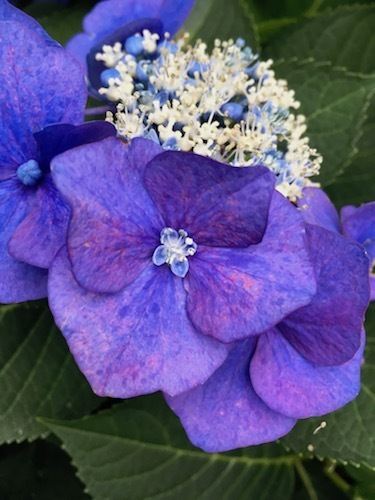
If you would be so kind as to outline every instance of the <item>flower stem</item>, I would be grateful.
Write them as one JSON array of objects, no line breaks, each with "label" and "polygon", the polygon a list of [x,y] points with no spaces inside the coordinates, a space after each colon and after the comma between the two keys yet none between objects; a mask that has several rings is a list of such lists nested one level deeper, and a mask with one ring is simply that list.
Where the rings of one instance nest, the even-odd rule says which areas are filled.
[{"label": "flower stem", "polygon": [[294,463],[298,474],[307,492],[309,500],[318,500],[318,496],[316,492],[308,474],[300,459],[296,458]]},{"label": "flower stem", "polygon": [[104,113],[110,109],[109,106],[98,106],[100,107],[89,108],[85,110],[85,116],[96,116],[101,114]]},{"label": "flower stem", "polygon": [[327,462],[324,468],[324,472],[327,477],[342,491],[345,493],[348,493],[351,487],[337,472],[335,472],[336,465],[334,462],[328,461],[330,462]]}]

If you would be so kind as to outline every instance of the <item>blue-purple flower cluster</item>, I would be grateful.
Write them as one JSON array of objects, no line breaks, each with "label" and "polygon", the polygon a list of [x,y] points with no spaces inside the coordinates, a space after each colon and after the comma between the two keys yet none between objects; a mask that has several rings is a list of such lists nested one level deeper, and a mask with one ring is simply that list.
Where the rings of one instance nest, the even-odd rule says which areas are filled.
[{"label": "blue-purple flower cluster", "polygon": [[[308,187],[296,206],[275,189],[275,175],[265,165],[237,168],[191,152],[167,151],[151,139],[135,138],[129,144],[116,137],[114,126],[103,121],[83,123],[87,93],[84,67],[54,41],[32,19],[0,0],[0,119],[2,130],[0,141],[0,303],[12,303],[48,296],[50,308],[79,367],[98,395],[126,398],[162,390],[170,407],[179,416],[192,443],[211,453],[272,441],[288,433],[298,419],[325,414],[343,406],[358,395],[364,344],[364,316],[370,297],[369,277],[375,258],[375,203],[343,209],[341,221],[323,191]],[[99,3],[85,21],[86,34],[79,35],[70,45],[79,44],[81,53],[116,29],[130,34],[129,23],[140,23],[146,12],[173,33],[182,23],[194,2],[173,1],[133,2],[123,11],[125,1],[107,0]],[[110,4],[125,14],[116,18]]]}]

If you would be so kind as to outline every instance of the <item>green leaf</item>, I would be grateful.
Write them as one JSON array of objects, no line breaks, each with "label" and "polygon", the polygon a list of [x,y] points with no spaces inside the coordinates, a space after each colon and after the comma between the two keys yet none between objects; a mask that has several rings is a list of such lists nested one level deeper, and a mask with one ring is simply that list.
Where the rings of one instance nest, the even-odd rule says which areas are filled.
[{"label": "green leaf", "polygon": [[314,0],[280,0],[276,2],[273,0],[249,0],[254,3],[257,9],[263,18],[297,17],[301,15],[309,9],[314,2]]},{"label": "green leaf", "polygon": [[375,5],[363,6],[356,5],[351,7],[342,7],[333,11],[325,12],[315,18],[301,22],[288,29],[268,43],[264,50],[265,57],[270,57],[274,59],[285,58],[290,59],[295,57],[301,60],[310,57],[317,61],[330,63],[334,66],[342,67],[352,72],[364,74],[375,73],[375,59],[374,55],[375,49]]},{"label": "green leaf", "polygon": [[[326,475],[323,464],[316,460],[311,460],[304,463],[305,473],[306,475],[300,473],[301,484],[297,483],[295,493],[294,491],[293,500],[305,500],[308,498],[311,500],[348,500],[347,495],[337,487],[335,483],[330,480]],[[305,484],[303,481],[305,478]]]},{"label": "green leaf", "polygon": [[39,440],[32,443],[23,443],[19,445],[5,445],[0,448],[0,498],[8,500],[67,500],[90,500],[83,490],[85,488],[75,475],[75,469],[71,466],[69,457],[56,445],[46,441]]},{"label": "green leaf", "polygon": [[350,204],[358,205],[375,200],[375,170],[374,166],[375,150],[375,96],[373,96],[369,107],[367,111],[367,118],[361,130],[362,134],[357,144],[357,152],[350,161],[343,174],[337,177],[334,183],[326,188],[327,193],[338,208]]},{"label": "green leaf", "polygon": [[279,445],[267,445],[251,448],[238,453],[206,454],[190,445],[177,419],[167,407],[158,394],[117,405],[110,410],[75,422],[43,421],[63,442],[63,446],[71,456],[78,470],[78,474],[94,499],[108,498],[110,493],[111,500],[122,499],[132,500],[154,497],[165,500],[178,498],[205,499],[245,499],[254,498],[266,500],[270,498],[284,500],[291,498],[294,483],[293,456],[287,455]]},{"label": "green leaf", "polygon": [[373,4],[375,0],[315,0],[314,4],[315,3],[319,3],[319,9],[321,10],[331,8],[339,7],[344,5],[348,5],[369,4]]},{"label": "green leaf", "polygon": [[306,116],[308,129],[306,135],[310,140],[310,145],[318,150],[323,157],[323,163],[320,174],[317,180],[324,186],[332,183],[336,177],[344,172],[356,152],[356,148],[362,126],[369,103],[369,99],[374,83],[373,79],[350,74],[340,69],[334,69],[329,64],[292,60],[275,63],[274,67],[277,77],[285,78],[288,82],[289,88],[295,90],[297,99],[301,104],[299,111]]},{"label": "green leaf", "polygon": [[35,416],[44,416],[54,418],[76,418],[97,407],[102,400],[94,395],[70,354],[61,333],[57,329],[49,312],[44,308],[22,305],[14,305],[0,307],[0,384],[2,391],[0,402],[0,443],[36,438],[47,434],[47,429],[35,421]]},{"label": "green leaf", "polygon": [[[340,410],[324,417],[311,419],[298,422],[296,426],[282,441],[288,448],[305,455],[310,453],[318,457],[328,458],[342,462],[349,462],[375,468],[375,376],[375,304],[371,304],[366,324],[367,341],[362,372],[362,388],[358,398]],[[322,420],[326,422],[326,427],[316,431]]]},{"label": "green leaf", "polygon": [[200,38],[211,47],[215,39],[225,40],[230,39],[243,38],[252,48],[254,52],[259,52],[259,41],[257,31],[253,17],[244,1],[242,0],[232,0],[229,2],[226,0],[197,0],[192,12],[183,30],[190,33],[192,41]]},{"label": "green leaf", "polygon": [[355,500],[373,500],[375,497],[375,471],[371,471],[363,467],[357,468],[351,466],[347,466],[345,470],[351,477],[355,479],[357,483],[354,489],[355,492],[354,495]]}]

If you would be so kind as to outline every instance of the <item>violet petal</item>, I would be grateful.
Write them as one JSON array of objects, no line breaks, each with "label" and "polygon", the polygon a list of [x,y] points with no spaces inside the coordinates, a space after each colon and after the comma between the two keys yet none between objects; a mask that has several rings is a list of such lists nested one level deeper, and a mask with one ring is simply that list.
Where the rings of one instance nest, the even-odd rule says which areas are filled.
[{"label": "violet petal", "polygon": [[70,213],[69,208],[53,184],[49,176],[47,177],[35,192],[33,209],[29,211],[24,219],[15,230],[9,241],[8,249],[11,255],[15,258],[19,260],[35,266],[48,269],[58,251],[65,242]]},{"label": "violet petal", "polygon": [[325,192],[318,188],[308,187],[303,189],[303,197],[297,200],[297,204],[300,210],[302,216],[306,222],[323,227],[330,230],[340,233],[341,231],[341,226],[338,214],[334,206]]},{"label": "violet petal", "polygon": [[145,169],[144,181],[148,192],[169,226],[177,229],[185,229],[197,244],[219,247],[245,247],[259,242],[263,236],[267,221],[269,204],[275,183],[274,175],[264,167],[235,168],[192,153],[166,152],[153,159]]},{"label": "violet petal", "polygon": [[220,452],[242,447],[264,443],[273,441],[288,433],[294,425],[296,421],[272,410],[258,397],[252,386],[249,375],[249,364],[256,340],[252,339],[238,343],[231,351],[226,361],[211,377],[207,382],[189,391],[174,397],[166,396],[167,402],[180,419],[192,443],[207,452]]},{"label": "violet petal", "polygon": [[364,251],[360,245],[337,234],[320,227],[306,224],[306,228],[311,256],[315,267],[318,286],[317,292],[310,304],[294,312],[280,324],[279,328],[291,344],[305,357],[313,363],[324,366],[336,365],[350,360],[359,347],[361,331],[369,298],[368,273],[368,260]]},{"label": "violet petal", "polygon": [[141,181],[144,167],[148,160],[160,152],[161,148],[151,141],[144,139],[134,139],[130,145],[124,144],[120,139],[109,138],[102,141],[70,150],[52,160],[51,170],[54,181],[71,206],[72,214],[68,236],[68,249],[75,277],[82,286],[93,292],[116,292],[133,281],[142,271],[151,259],[154,249],[158,246],[161,230],[165,225],[143,186]]},{"label": "violet petal", "polygon": [[[0,140],[0,168],[7,167],[11,164],[16,171],[18,166],[30,159],[36,159],[37,152],[33,134],[49,124],[64,121],[74,123],[83,121],[83,115],[87,94],[83,73],[80,67],[69,54],[60,47],[48,46],[38,33],[30,30],[20,23],[8,21],[1,22],[0,37],[0,75],[1,79],[0,100],[0,122],[4,124]],[[70,71],[65,71],[68,66]]]},{"label": "violet petal", "polygon": [[340,408],[357,396],[360,389],[360,370],[363,359],[364,337],[363,333],[361,346],[352,359],[341,365],[330,367],[322,367],[311,363],[298,353],[276,328],[259,337],[256,350],[250,365],[250,375],[255,390],[261,399],[275,411],[294,418],[307,418],[313,416],[320,416]]},{"label": "violet petal", "polygon": [[201,335],[193,328],[186,314],[185,295],[181,279],[173,276],[167,268],[158,268],[150,263],[137,280],[117,294],[94,295],[80,287],[74,278],[66,252],[61,251],[51,267],[49,285],[50,306],[57,324],[61,328],[78,365],[89,381],[94,390],[98,395],[125,398],[162,390],[174,395],[204,382],[225,360],[228,350],[226,346]]},{"label": "violet petal", "polygon": [[371,262],[375,261],[375,202],[369,202],[357,208],[349,207],[353,210],[347,210],[348,207],[344,207],[341,212],[342,222],[342,230],[344,235],[362,244],[365,248],[370,258]]},{"label": "violet petal", "polygon": [[316,290],[315,276],[308,252],[304,224],[297,209],[279,193],[275,192],[271,204],[269,214],[269,223],[261,243],[245,249],[225,249],[202,247],[193,236],[198,245],[197,253],[189,259],[190,268],[185,280],[185,286],[188,292],[187,304],[189,315],[196,328],[207,335],[211,335],[223,342],[230,342],[252,335],[257,335],[270,328],[283,319],[286,315],[310,302]]},{"label": "violet petal", "polygon": [[102,121],[93,121],[77,126],[70,124],[59,124],[48,126],[33,135],[39,147],[40,155],[39,164],[41,169],[45,172],[49,172],[51,160],[56,156],[70,149],[86,144],[98,141],[108,137],[116,137],[116,130],[111,123]]},{"label": "violet petal", "polygon": [[0,183],[0,198],[2,202],[0,205],[0,216],[2,223],[0,230],[0,272],[1,276],[0,285],[0,303],[11,303],[42,298],[47,295],[47,271],[22,263],[14,259],[8,252],[7,246],[10,238],[15,229],[24,218],[29,208],[33,203],[33,199],[28,194],[28,189],[23,187],[17,180],[8,180]]}]

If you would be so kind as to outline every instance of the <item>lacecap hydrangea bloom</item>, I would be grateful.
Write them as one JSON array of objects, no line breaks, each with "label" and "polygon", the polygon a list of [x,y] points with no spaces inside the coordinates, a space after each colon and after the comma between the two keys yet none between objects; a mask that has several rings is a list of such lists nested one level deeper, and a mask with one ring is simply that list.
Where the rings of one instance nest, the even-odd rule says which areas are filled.
[{"label": "lacecap hydrangea bloom", "polygon": [[144,30],[121,43],[117,42],[112,46],[106,45],[96,54],[97,72],[102,64],[100,76],[101,88],[97,83],[98,93],[117,106],[117,110],[107,112],[107,119],[115,125],[120,136],[126,141],[141,136],[149,138],[162,145],[164,149],[191,151],[236,166],[264,165],[274,172],[277,189],[294,202],[299,197],[304,186],[317,185],[310,179],[319,173],[322,157],[307,143],[305,116],[295,113],[300,105],[285,80],[277,79],[271,67],[273,60],[261,61],[242,40],[216,41],[212,53],[208,52],[206,44],[199,40],[193,47],[186,44],[187,36],[175,41],[148,30]]},{"label": "lacecap hydrangea bloom", "polygon": [[375,300],[375,202],[365,203],[359,207],[351,206],[344,206],[340,212],[340,217],[332,203],[325,192],[320,189],[314,188],[307,188],[303,190],[303,197],[297,201],[303,217],[309,223],[318,225],[339,233],[363,245],[369,258],[371,300]]},{"label": "lacecap hydrangea bloom", "polygon": [[276,190],[274,174],[264,167],[235,168],[192,153],[165,151],[153,141],[139,138],[127,145],[117,139],[110,139],[73,149],[54,158],[51,164],[52,178],[72,209],[66,248],[61,249],[50,270],[49,297],[51,310],[80,368],[97,394],[125,398],[162,390],[171,406],[180,417],[192,442],[207,451],[221,451],[274,440],[288,432],[297,419],[325,413],[343,405],[358,393],[363,344],[363,319],[369,296],[368,259],[362,246],[326,229],[306,224],[297,208]]},{"label": "lacecap hydrangea bloom", "polygon": [[69,208],[56,189],[49,173],[49,163],[53,156],[77,145],[97,140],[114,134],[114,128],[103,122],[83,124],[84,111],[87,95],[83,71],[73,57],[47,35],[35,21],[4,1],[0,5],[0,59],[1,66],[0,111],[1,134],[0,145],[0,269],[2,278],[0,284],[0,302],[9,303],[40,298],[47,295],[47,270],[57,251],[64,242],[69,216]]}]

